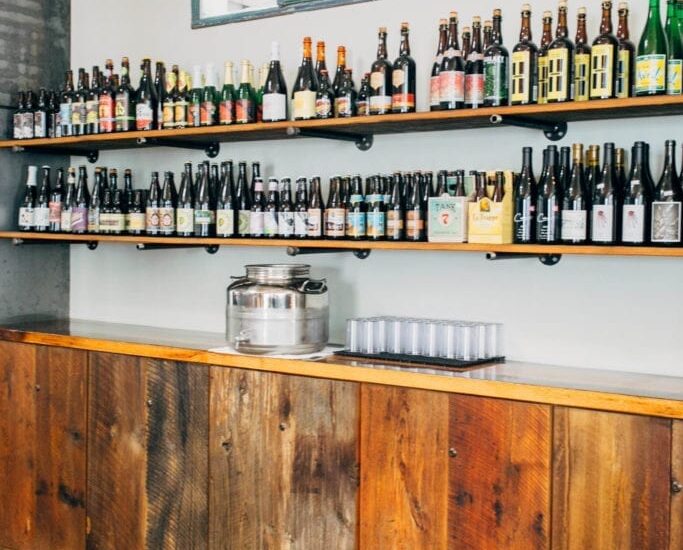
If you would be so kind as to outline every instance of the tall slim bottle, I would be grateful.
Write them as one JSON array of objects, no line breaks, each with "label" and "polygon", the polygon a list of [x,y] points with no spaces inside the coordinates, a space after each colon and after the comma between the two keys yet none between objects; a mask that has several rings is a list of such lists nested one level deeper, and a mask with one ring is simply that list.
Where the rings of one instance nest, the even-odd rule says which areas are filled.
[{"label": "tall slim bottle", "polygon": [[341,178],[331,178],[325,220],[325,237],[331,239],[343,239],[345,235],[345,219],[346,213],[345,206],[342,200],[341,193]]},{"label": "tall slim bottle", "polygon": [[683,194],[677,172],[675,156],[676,152],[676,142],[672,140],[666,140],[665,147],[666,152],[664,170],[655,191],[652,204],[652,218],[651,243],[661,245],[676,245],[681,243],[681,223]]},{"label": "tall slim bottle", "polygon": [[136,130],[141,131],[154,129],[155,114],[158,102],[153,84],[151,70],[151,59],[145,58],[142,65],[142,73],[139,86],[135,100],[135,117]]},{"label": "tall slim bottle", "polygon": [[227,161],[222,164],[222,170],[221,183],[217,199],[216,214],[216,235],[219,237],[229,238],[234,236],[236,228],[235,217],[234,182],[233,165],[233,161]]},{"label": "tall slim bottle", "polygon": [[226,61],[224,68],[224,84],[220,94],[219,111],[219,124],[224,125],[229,125],[234,123],[235,119],[235,89],[233,81],[233,62]]},{"label": "tall slim bottle", "polygon": [[547,148],[547,173],[545,178],[543,178],[538,191],[536,213],[536,242],[544,244],[556,243],[560,240],[561,232],[561,210],[562,196],[558,174],[558,154],[557,147],[552,145]]},{"label": "tall slim bottle", "polygon": [[237,222],[237,234],[241,237],[248,237],[250,233],[252,199],[247,176],[247,162],[241,161],[238,166],[238,178],[235,195]]},{"label": "tall slim bottle", "polygon": [[61,136],[66,137],[74,135],[73,130],[72,120],[74,96],[73,72],[69,69],[66,73],[64,86],[60,95],[60,112]]},{"label": "tall slim bottle", "polygon": [[205,83],[202,92],[200,111],[200,122],[201,126],[211,126],[217,123],[217,113],[218,93],[216,83],[216,71],[213,63],[206,64]]},{"label": "tall slim bottle", "polygon": [[516,183],[514,195],[514,210],[513,227],[514,243],[525,244],[533,243],[535,239],[536,182],[534,176],[532,162],[533,149],[530,147],[523,147],[523,163],[521,171]]},{"label": "tall slim bottle", "polygon": [[178,82],[177,93],[173,95],[174,113],[174,128],[182,129],[188,127],[190,123],[189,96],[189,76],[184,70],[180,70],[178,77]]},{"label": "tall slim bottle", "polygon": [[394,62],[392,74],[392,111],[395,113],[404,113],[415,112],[416,106],[416,65],[414,60],[410,55],[409,30],[409,24],[405,22],[401,24],[401,41],[399,53],[399,57]]},{"label": "tall slim bottle", "polygon": [[324,41],[318,41],[316,45],[316,59],[315,70],[318,81],[320,81],[321,73],[323,70],[327,71],[326,58],[326,45]]},{"label": "tall slim bottle", "polygon": [[465,106],[468,108],[478,108],[484,105],[484,66],[481,37],[481,20],[479,16],[473,17],[471,48],[467,60],[465,79]]},{"label": "tall slim bottle", "polygon": [[678,15],[676,9],[676,0],[667,0],[667,16],[665,30],[668,46],[667,79],[667,95],[680,95],[683,91],[683,36],[681,32],[683,22],[678,22]]},{"label": "tall slim bottle", "polygon": [[430,82],[430,111],[436,111],[441,110],[440,97],[440,79],[439,75],[441,70],[441,66],[447,46],[448,36],[448,21],[442,18],[439,22],[439,39],[436,53],[432,67]]},{"label": "tall slim bottle", "polygon": [[193,188],[192,167],[192,163],[185,163],[179,191],[176,212],[176,231],[179,236],[188,237],[194,235],[194,203]]},{"label": "tall slim bottle", "polygon": [[562,241],[573,244],[583,244],[587,241],[588,215],[588,203],[584,179],[584,157],[583,144],[573,144],[572,149],[573,164],[563,196],[561,216],[561,237]]},{"label": "tall slim bottle", "polygon": [[159,173],[155,171],[151,176],[151,182],[147,199],[145,212],[146,214],[146,234],[154,236],[160,234],[160,223],[161,189],[159,182]]},{"label": "tall slim bottle", "polygon": [[280,63],[279,46],[277,42],[272,42],[271,47],[271,59],[268,72],[264,86],[263,99],[263,113],[262,117],[264,122],[271,122],[287,120],[287,89]]},{"label": "tall slim bottle", "polygon": [[294,229],[293,236],[297,239],[304,239],[308,238],[308,198],[307,179],[304,177],[300,177],[296,179],[294,213]]},{"label": "tall slim bottle", "polygon": [[543,13],[543,31],[538,56],[538,104],[544,104],[548,102],[548,80],[549,72],[548,49],[552,41],[552,14],[549,10]]},{"label": "tall slim bottle", "polygon": [[57,171],[56,183],[51,192],[49,206],[49,232],[57,232],[61,231],[61,215],[64,204],[65,187],[64,184],[64,169],[60,167]]},{"label": "tall slim bottle", "polygon": [[538,95],[538,75],[537,71],[538,49],[532,40],[531,23],[531,9],[529,4],[524,4],[522,8],[522,21],[519,42],[514,48],[512,53],[511,104],[516,105],[537,103]]},{"label": "tall slim bottle", "polygon": [[88,197],[86,168],[82,165],[79,169],[79,176],[71,208],[71,232],[78,234],[86,234],[87,228],[88,208],[89,204]]},{"label": "tall slim bottle", "polygon": [[115,124],[116,120],[115,109],[115,100],[114,67],[112,59],[107,59],[105,65],[107,72],[106,80],[100,90],[99,103],[99,133],[110,133],[115,131]]},{"label": "tall slim bottle", "polygon": [[666,93],[667,85],[667,58],[668,52],[667,39],[662,26],[660,12],[660,0],[649,0],[649,9],[647,21],[639,43],[636,61],[636,82],[635,87],[636,95],[661,95]]},{"label": "tall slim bottle", "polygon": [[[87,90],[85,106],[85,134],[88,135],[99,133],[99,97],[103,86],[101,73],[98,66],[93,66],[92,73],[91,87]],[[39,112],[36,109],[36,114]]]},{"label": "tall slim bottle", "polygon": [[178,202],[178,197],[175,185],[173,172],[167,171],[165,174],[164,182],[161,194],[159,213],[160,234],[166,236],[171,236],[175,234],[176,230],[176,209]]},{"label": "tall slim bottle", "polygon": [[578,11],[577,34],[576,32],[574,59],[574,101],[586,101],[590,99],[591,69],[591,48],[589,44],[586,29],[586,7],[581,7]]},{"label": "tall slim bottle", "polygon": [[392,93],[393,89],[392,70],[392,65],[388,62],[387,43],[386,45],[387,33],[386,27],[380,27],[378,34],[378,43],[377,58],[372,65],[371,70],[370,86],[371,90],[370,105],[370,115],[379,115],[391,113],[392,108]]},{"label": "tall slim bottle", "polygon": [[439,75],[440,103],[442,110],[450,110],[459,109],[464,107],[465,92],[465,65],[463,56],[459,46],[458,29],[458,17],[457,12],[452,11],[449,18],[448,37],[448,45],[443,57]]},{"label": "tall slim bottle", "polygon": [[613,143],[605,143],[604,148],[604,159],[602,171],[593,191],[591,222],[591,239],[594,244],[615,244],[617,241],[619,221],[617,181],[615,165],[615,148]]},{"label": "tall slim bottle", "polygon": [[649,241],[651,224],[651,195],[654,185],[649,179],[649,174],[645,158],[647,150],[644,142],[636,142],[632,149],[632,162],[630,174],[627,181],[623,198],[621,242],[626,245],[643,245]]},{"label": "tall slim bottle", "polygon": [[252,123],[256,121],[256,107],[253,92],[251,85],[250,72],[250,64],[248,60],[241,60],[241,72],[240,85],[236,93],[235,112],[235,122],[241,124]]},{"label": "tall slim bottle", "polygon": [[122,61],[120,86],[116,89],[115,102],[115,106],[116,132],[132,131],[135,127],[136,119],[135,92],[130,84],[130,77],[129,60],[125,56]]},{"label": "tall slim bottle", "polygon": [[305,37],[303,43],[303,58],[293,88],[293,120],[304,120],[316,118],[316,93],[318,88],[318,84],[312,61],[312,42],[310,37]]},{"label": "tall slim bottle", "polygon": [[599,35],[593,42],[591,53],[591,84],[590,99],[607,99],[616,97],[617,56],[618,50],[618,41],[613,34],[612,17],[611,13],[612,7],[612,2],[608,0],[602,2],[602,15]]},{"label": "tall slim bottle", "polygon": [[294,235],[294,204],[292,201],[292,182],[291,178],[282,178],[280,181],[280,210],[277,216],[277,234],[284,239],[291,239]]},{"label": "tall slim bottle", "polygon": [[620,2],[618,11],[619,21],[617,30],[618,48],[617,83],[617,90],[616,94],[618,98],[624,98],[631,97],[633,93],[635,70],[635,46],[630,40],[630,33],[628,23],[629,10],[627,2]]},{"label": "tall slim bottle", "polygon": [[315,176],[311,178],[309,202],[308,205],[308,230],[307,234],[309,238],[316,239],[323,237],[323,231],[324,207],[322,197],[320,181],[320,177]]},{"label": "tall slim bottle", "polygon": [[561,0],[558,9],[558,22],[555,39],[548,48],[548,90],[547,101],[550,103],[570,101],[573,97],[574,79],[574,45],[569,38],[567,19],[567,0]]},{"label": "tall slim bottle", "polygon": [[213,235],[214,231],[211,200],[210,195],[209,169],[206,165],[202,165],[200,176],[200,181],[195,195],[194,206],[194,232],[197,237],[209,237]]},{"label": "tall slim bottle", "polygon": [[344,76],[344,72],[346,68],[346,48],[343,46],[339,46],[337,50],[337,65],[336,69],[335,76],[332,83],[332,90],[336,97],[338,91],[341,86]]},{"label": "tall slim bottle", "polygon": [[509,100],[509,54],[507,49],[503,45],[503,39],[501,26],[502,22],[502,11],[496,8],[493,13],[491,44],[484,53],[484,106],[503,106],[508,104]]}]

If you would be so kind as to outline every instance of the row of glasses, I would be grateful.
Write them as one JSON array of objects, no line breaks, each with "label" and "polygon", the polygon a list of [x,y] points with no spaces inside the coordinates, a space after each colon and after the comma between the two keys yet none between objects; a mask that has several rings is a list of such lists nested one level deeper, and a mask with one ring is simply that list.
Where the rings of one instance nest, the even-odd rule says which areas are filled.
[{"label": "row of glasses", "polygon": [[501,323],[493,323],[396,317],[383,317],[357,318],[347,320],[346,341],[346,350],[353,353],[372,355],[383,353],[439,358],[456,359],[466,361],[488,359],[503,356],[503,327]]}]

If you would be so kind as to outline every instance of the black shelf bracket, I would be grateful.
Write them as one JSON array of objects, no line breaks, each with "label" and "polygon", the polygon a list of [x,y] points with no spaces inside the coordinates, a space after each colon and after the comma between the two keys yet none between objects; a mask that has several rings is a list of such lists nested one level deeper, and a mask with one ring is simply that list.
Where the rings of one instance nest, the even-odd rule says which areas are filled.
[{"label": "black shelf bracket", "polygon": [[13,146],[11,150],[15,153],[34,152],[44,154],[66,156],[84,156],[89,162],[93,164],[97,162],[99,158],[99,150],[90,150],[71,148],[47,147],[34,147],[26,148],[22,146]]},{"label": "black shelf bracket", "polygon": [[186,149],[203,150],[207,156],[207,157],[212,159],[217,157],[220,151],[220,143],[216,141],[207,143],[196,142],[189,140],[182,140],[163,138],[147,138],[141,137],[136,140],[137,145],[152,145]]},{"label": "black shelf bracket", "polygon": [[538,254],[516,253],[510,253],[490,252],[486,254],[486,259],[492,261],[515,259],[537,258],[544,265],[549,266],[553,266],[558,264],[562,258],[562,254]]},{"label": "black shelf bracket", "polygon": [[212,255],[217,253],[220,247],[219,245],[211,245],[173,244],[151,243],[137,243],[136,246],[137,250],[144,251],[158,250],[175,249],[191,249],[204,248],[208,254]]},{"label": "black shelf bracket", "polygon": [[333,140],[354,142],[357,148],[362,151],[367,151],[373,146],[374,138],[372,134],[357,134],[337,132],[326,130],[321,130],[313,128],[307,128],[287,127],[287,135],[291,137],[310,137]]},{"label": "black shelf bracket", "polygon": [[566,136],[568,128],[567,123],[563,121],[543,121],[532,118],[521,116],[511,116],[493,115],[489,118],[492,125],[507,125],[533,129],[537,129],[542,131],[548,140],[553,141],[558,141],[562,139]]},{"label": "black shelf bracket", "polygon": [[356,249],[334,248],[302,248],[294,246],[288,246],[286,251],[289,256],[321,254],[329,254],[350,252],[357,258],[362,260],[366,259],[370,256],[371,250],[369,249]]},{"label": "black shelf bracket", "polygon": [[63,240],[41,239],[29,239],[13,238],[11,243],[15,246],[50,244],[58,244],[81,245],[86,245],[89,250],[94,250],[98,248],[98,241]]}]

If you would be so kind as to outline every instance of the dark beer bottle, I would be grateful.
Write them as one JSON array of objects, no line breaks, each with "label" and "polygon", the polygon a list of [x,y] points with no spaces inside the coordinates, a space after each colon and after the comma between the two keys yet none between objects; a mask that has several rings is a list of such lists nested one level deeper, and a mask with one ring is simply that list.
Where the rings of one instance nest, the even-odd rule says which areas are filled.
[{"label": "dark beer bottle", "polygon": [[234,182],[233,165],[233,161],[224,161],[221,166],[221,183],[217,198],[216,213],[216,233],[218,237],[230,238],[234,236],[236,228],[235,215]]},{"label": "dark beer bottle", "polygon": [[69,70],[66,72],[65,83],[60,95],[60,110],[61,132],[61,137],[66,137],[74,135],[72,122],[74,97],[75,91],[73,81],[73,72]]},{"label": "dark beer bottle", "polygon": [[616,90],[616,96],[619,98],[627,98],[633,95],[635,73],[635,46],[630,40],[630,34],[628,22],[629,10],[627,2],[620,2],[618,11],[619,17],[619,21],[617,29],[618,51]]},{"label": "dark beer bottle", "polygon": [[85,165],[79,168],[79,176],[73,203],[71,210],[71,232],[78,234],[84,234],[87,230],[88,204],[87,175]]},{"label": "dark beer bottle", "polygon": [[587,241],[588,215],[588,202],[586,194],[586,188],[584,178],[584,156],[583,145],[575,143],[572,147],[573,166],[566,185],[562,205],[561,220],[561,239],[565,242],[575,244],[583,244]]},{"label": "dark beer bottle", "polygon": [[241,161],[238,165],[238,179],[235,194],[236,211],[237,221],[237,235],[241,237],[248,237],[250,230],[250,222],[252,201],[251,200],[251,192],[248,184],[247,173],[247,162]]},{"label": "dark beer bottle", "polygon": [[278,235],[282,238],[291,238],[294,234],[294,211],[292,199],[291,179],[287,177],[281,180],[281,185],[278,218]]},{"label": "dark beer bottle", "polygon": [[416,106],[416,65],[414,60],[410,55],[409,30],[409,24],[405,22],[401,24],[401,41],[399,53],[399,57],[394,62],[392,74],[392,111],[395,113],[402,113],[415,112]]},{"label": "dark beer bottle", "polygon": [[307,180],[303,177],[299,177],[296,181],[296,187],[294,211],[294,237],[298,239],[304,239],[308,238],[308,199]]},{"label": "dark beer bottle", "polygon": [[536,182],[532,161],[533,149],[525,146],[522,150],[522,169],[517,180],[517,184],[514,195],[515,206],[514,217],[514,238],[516,243],[523,244],[533,243],[535,235],[536,209]]},{"label": "dark beer bottle", "polygon": [[193,188],[192,167],[192,163],[185,163],[178,195],[178,199],[176,211],[176,231],[178,236],[189,237],[194,235],[194,199]]},{"label": "dark beer bottle", "polygon": [[99,101],[98,105],[99,111],[98,119],[99,127],[99,133],[110,133],[115,131],[116,114],[115,113],[115,101],[114,68],[113,61],[107,58],[105,66],[107,73],[106,79],[100,90]]},{"label": "dark beer bottle", "polygon": [[102,175],[100,167],[95,167],[94,180],[90,204],[88,212],[88,221],[87,225],[89,233],[100,233],[101,229],[105,229],[104,233],[108,229],[107,225],[102,223],[102,200],[103,196]]},{"label": "dark beer bottle", "polygon": [[404,210],[400,187],[400,182],[397,178],[392,178],[389,200],[386,205],[386,239],[392,241],[401,241],[404,237]]},{"label": "dark beer bottle", "polygon": [[493,195],[492,200],[495,203],[502,203],[505,195],[505,173],[501,171],[496,171],[495,176],[495,183]]},{"label": "dark beer bottle", "polygon": [[357,175],[352,177],[346,209],[346,236],[353,240],[360,240],[366,238],[366,214],[367,210],[362,185],[362,178]]},{"label": "dark beer bottle", "polygon": [[589,44],[586,29],[586,7],[581,7],[578,11],[578,15],[577,30],[575,42],[574,65],[574,101],[586,101],[590,99],[591,67],[591,48]]},{"label": "dark beer bottle", "polygon": [[574,45],[568,37],[569,35],[567,21],[567,0],[561,0],[559,5],[558,22],[555,40],[549,45],[547,58],[548,64],[547,99],[548,103],[571,101],[574,81]]},{"label": "dark beer bottle", "polygon": [[621,242],[626,245],[642,245],[648,242],[650,237],[651,205],[651,195],[654,185],[649,179],[649,175],[645,158],[647,149],[645,142],[636,142],[632,149],[632,161],[630,174],[628,178],[623,196],[622,217]]},{"label": "dark beer bottle", "polygon": [[344,76],[344,72],[346,68],[346,48],[343,46],[339,46],[337,50],[337,65],[334,79],[332,85],[332,90],[336,97],[336,95],[341,85]]},{"label": "dark beer bottle", "polygon": [[160,202],[161,190],[159,182],[159,175],[156,171],[152,173],[150,187],[146,203],[146,225],[145,229],[147,234],[153,236],[159,235],[160,231],[160,221],[159,217],[160,211]]},{"label": "dark beer bottle", "polygon": [[36,107],[33,116],[33,121],[32,136],[35,138],[43,138],[48,137],[48,91],[42,87],[39,92]]},{"label": "dark beer bottle", "polygon": [[170,94],[170,90],[167,84],[166,68],[163,62],[157,62],[156,64],[154,84],[154,89],[156,96],[156,108],[154,116],[154,128],[160,130],[164,128],[164,105],[167,99]]},{"label": "dark beer bottle", "polygon": [[316,45],[316,59],[315,70],[318,81],[320,81],[322,70],[327,71],[326,58],[326,46],[324,41],[318,41]]},{"label": "dark beer bottle", "polygon": [[259,176],[255,176],[252,180],[253,189],[252,196],[252,201],[250,219],[250,228],[249,232],[250,236],[259,238],[264,235],[264,216],[266,199],[263,179]]},{"label": "dark beer bottle", "polygon": [[278,221],[279,205],[279,182],[276,178],[270,177],[268,183],[267,196],[264,211],[264,237],[273,239],[278,237],[279,225]]},{"label": "dark beer bottle", "polygon": [[122,235],[125,231],[125,213],[122,204],[122,192],[118,189],[113,190],[112,206],[110,212],[110,233],[116,235]]},{"label": "dark beer bottle", "polygon": [[77,136],[84,135],[85,131],[86,111],[86,103],[88,91],[87,73],[84,68],[80,68],[79,71],[77,89],[73,94],[72,117],[72,135]]},{"label": "dark beer bottle", "polygon": [[560,239],[561,223],[560,207],[562,200],[560,193],[560,186],[557,167],[558,163],[558,156],[557,147],[552,145],[547,148],[547,155],[548,159],[546,175],[539,186],[537,201],[536,216],[536,242],[544,244],[557,243]]},{"label": "dark beer bottle", "polygon": [[344,203],[342,202],[341,191],[341,178],[337,177],[331,180],[327,206],[326,210],[325,233],[326,237],[332,239],[343,239],[345,235],[345,218],[346,212]]},{"label": "dark beer bottle", "polygon": [[[98,198],[98,221],[99,223],[97,232],[104,234],[111,234],[113,227],[113,220],[112,216],[113,212],[113,202],[112,193],[109,188],[105,187],[102,191],[101,202]],[[93,200],[95,200],[95,196],[93,194]]]},{"label": "dark beer bottle", "polygon": [[136,126],[137,131],[154,129],[154,116],[157,106],[156,104],[157,100],[155,91],[153,85],[151,70],[151,59],[145,58],[142,63],[142,73],[135,100]]},{"label": "dark beer bottle", "polygon": [[312,62],[312,42],[310,37],[305,37],[303,43],[303,58],[293,88],[293,116],[294,120],[305,120],[315,118],[316,114],[316,93],[318,88],[318,84],[314,69]]},{"label": "dark beer bottle", "polygon": [[51,191],[49,205],[49,232],[57,232],[61,231],[61,215],[64,203],[64,196],[65,192],[64,183],[64,168],[58,168],[57,173],[56,183]]},{"label": "dark beer bottle", "polygon": [[411,241],[423,241],[425,238],[425,213],[423,209],[423,205],[419,180],[414,180],[409,174],[407,182],[409,186],[408,198],[406,202],[405,208],[406,240]]},{"label": "dark beer bottle", "polygon": [[200,237],[208,237],[212,236],[213,231],[211,203],[210,198],[210,192],[209,169],[202,163],[200,170],[200,179],[194,201],[194,228],[195,236]]},{"label": "dark beer bottle", "polygon": [[40,232],[47,232],[49,229],[49,211],[50,189],[50,166],[42,166],[42,179],[41,184],[38,190],[34,211],[34,230]]},{"label": "dark beer bottle", "polygon": [[442,18],[439,22],[439,38],[436,55],[433,62],[430,83],[430,110],[433,111],[441,110],[440,97],[440,73],[444,55],[448,45],[448,21]]},{"label": "dark beer bottle", "polygon": [[200,117],[200,125],[205,127],[214,125],[217,121],[217,112],[218,94],[216,82],[216,73],[214,65],[210,63],[206,67],[205,82],[201,92]]},{"label": "dark beer bottle", "polygon": [[92,70],[92,78],[91,85],[86,94],[85,109],[85,122],[84,133],[88,135],[99,133],[99,98],[101,91],[102,85],[101,81],[102,77],[98,66],[94,66]]},{"label": "dark beer bottle", "polygon": [[264,87],[263,96],[263,113],[262,118],[264,122],[271,122],[287,120],[287,89],[280,63],[280,59],[279,46],[277,42],[273,42],[271,48],[271,59]]},{"label": "dark beer bottle", "polygon": [[173,128],[181,129],[190,126],[189,96],[188,93],[188,74],[183,70],[181,70],[178,75],[178,85],[172,96],[174,109]]},{"label": "dark beer bottle", "polygon": [[135,93],[130,84],[129,60],[125,56],[122,61],[121,76],[121,81],[119,86],[116,90],[115,99],[115,106],[116,132],[130,131],[134,129],[136,124],[136,116]]},{"label": "dark beer bottle", "polygon": [[549,72],[548,49],[552,41],[552,13],[546,10],[543,14],[543,31],[538,56],[537,68],[538,74],[538,103],[543,104],[548,103],[548,80]]},{"label": "dark beer bottle", "polygon": [[392,72],[392,65],[387,61],[388,56],[386,43],[387,35],[387,28],[381,27],[378,34],[378,42],[377,59],[372,65],[371,69],[370,86],[371,90],[370,103],[370,115],[379,115],[391,113],[392,108],[392,93],[393,89]]},{"label": "dark beer bottle", "polygon": [[146,216],[144,202],[143,191],[138,189],[133,191],[133,198],[128,210],[128,214],[127,233],[134,235],[140,235],[144,234],[146,226]]},{"label": "dark beer bottle", "polygon": [[484,65],[481,38],[481,20],[479,16],[473,17],[471,48],[467,60],[465,79],[465,107],[470,108],[478,108],[484,105]]},{"label": "dark beer bottle", "polygon": [[311,178],[309,205],[308,203],[308,237],[314,239],[320,239],[323,235],[323,203],[321,191],[320,176],[315,176]]},{"label": "dark beer bottle", "polygon": [[334,106],[335,116],[338,117],[343,117],[343,118],[355,116],[356,94],[352,78],[352,69],[345,69],[344,78],[335,98]]},{"label": "dark beer bottle", "polygon": [[164,236],[171,236],[175,234],[176,230],[176,214],[175,210],[177,206],[177,194],[175,185],[173,172],[167,171],[165,175],[159,210],[160,228],[160,234]]},{"label": "dark beer bottle", "polygon": [[502,11],[499,9],[495,9],[493,15],[491,45],[484,51],[484,106],[500,106],[507,105],[509,101],[509,54],[507,49],[503,45],[503,39],[501,26],[502,20]]},{"label": "dark beer bottle", "polygon": [[320,119],[326,119],[334,117],[335,107],[335,98],[330,84],[327,70],[323,69],[320,73],[319,80],[319,87],[316,93],[316,116]]},{"label": "dark beer bottle", "polygon": [[612,19],[611,15],[612,1],[607,0],[602,2],[602,16],[599,35],[593,42],[591,53],[591,76],[590,99],[606,99],[616,97],[617,58],[618,48],[618,42],[613,33]]},{"label": "dark beer bottle", "polygon": [[458,34],[458,17],[457,12],[452,11],[449,18],[448,37],[448,46],[446,52],[444,53],[439,75],[440,103],[442,110],[450,110],[459,109],[464,107],[465,94],[465,67],[463,55],[459,47]]},{"label": "dark beer bottle", "polygon": [[531,104],[536,103],[538,98],[538,47],[532,42],[531,21],[531,9],[529,4],[523,4],[522,9],[522,21],[519,42],[514,48],[512,53],[511,100],[511,105]]},{"label": "dark beer bottle", "polygon": [[371,177],[366,192],[366,206],[367,210],[366,217],[366,235],[369,240],[384,240],[386,232],[386,215],[384,205],[384,198],[380,188],[380,177]]},{"label": "dark beer bottle", "polygon": [[70,167],[68,170],[68,176],[64,199],[64,202],[61,215],[61,232],[71,232],[72,210],[74,205],[76,177],[74,168]]}]

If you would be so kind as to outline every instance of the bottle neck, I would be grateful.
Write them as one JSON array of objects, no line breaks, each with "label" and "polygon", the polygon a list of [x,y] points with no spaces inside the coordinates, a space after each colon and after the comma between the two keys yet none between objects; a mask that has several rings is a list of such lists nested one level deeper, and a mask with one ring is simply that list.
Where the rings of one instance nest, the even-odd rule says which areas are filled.
[{"label": "bottle neck", "polygon": [[408,30],[402,30],[402,37],[399,52],[401,56],[410,56],[410,51],[409,34]]},{"label": "bottle neck", "polygon": [[502,45],[502,29],[501,31],[502,23],[502,18],[495,15],[493,19],[492,36],[492,44]]},{"label": "bottle neck", "polygon": [[617,38],[621,40],[628,40],[630,37],[630,33],[628,25],[628,10],[624,9],[619,11],[619,20],[617,32]]},{"label": "bottle neck", "polygon": [[345,49],[340,48],[337,53],[337,68],[338,70],[342,70],[345,68],[346,64],[346,54]]},{"label": "bottle neck", "polygon": [[556,32],[556,38],[567,38],[568,34],[567,17],[567,11],[564,7],[559,10],[558,20],[558,24]]},{"label": "bottle neck", "polygon": [[472,31],[472,39],[471,44],[470,53],[481,53],[481,25],[474,25]]},{"label": "bottle neck", "polygon": [[379,33],[379,40],[377,54],[378,59],[387,59],[386,37],[386,33]]},{"label": "bottle neck", "polygon": [[[600,28],[600,34],[603,35],[611,34],[613,30],[612,24],[611,13],[611,3],[604,3],[602,11],[602,16]],[[651,6],[653,1],[655,1],[659,4],[658,0],[651,0]]]},{"label": "bottle neck", "polygon": [[522,12],[522,20],[520,34],[520,42],[528,41],[532,41],[531,25],[530,27],[531,12]]},{"label": "bottle neck", "polygon": [[459,50],[458,41],[458,25],[457,20],[451,20],[449,25],[448,36],[449,36],[448,41],[448,48],[450,49]]},{"label": "bottle neck", "polygon": [[240,78],[241,85],[249,85],[250,83],[250,73],[249,66],[248,64],[244,64],[242,65],[241,74],[241,80]]},{"label": "bottle neck", "polygon": [[442,25],[440,28],[439,41],[437,52],[437,55],[442,55],[446,51],[448,39],[448,31],[446,25]]},{"label": "bottle neck", "polygon": [[543,23],[543,32],[541,42],[541,46],[546,47],[552,42],[552,18],[544,18]]},{"label": "bottle neck", "polygon": [[224,76],[224,81],[225,85],[233,86],[233,68],[232,64],[227,64],[225,65]]},{"label": "bottle neck", "polygon": [[576,44],[587,44],[586,19],[585,15],[579,15],[577,25]]}]

